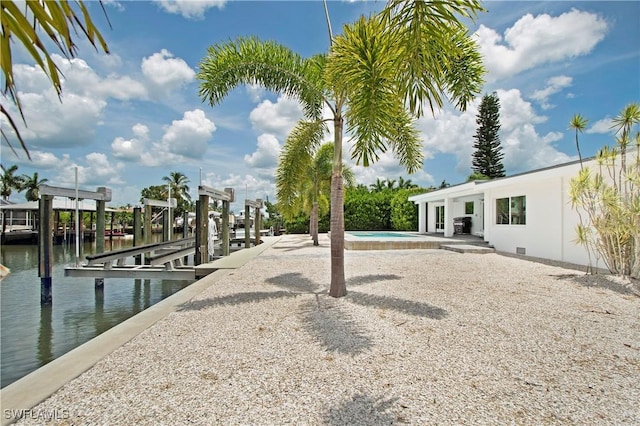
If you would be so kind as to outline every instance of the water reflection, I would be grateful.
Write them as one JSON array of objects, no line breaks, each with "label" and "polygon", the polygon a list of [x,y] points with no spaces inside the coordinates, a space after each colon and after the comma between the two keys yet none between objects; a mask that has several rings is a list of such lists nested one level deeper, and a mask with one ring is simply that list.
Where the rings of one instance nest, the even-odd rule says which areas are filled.
[{"label": "water reflection", "polygon": [[[103,287],[96,287],[94,278],[64,277],[64,265],[75,264],[75,246],[68,244],[53,246],[54,266],[52,276],[53,305],[40,307],[40,280],[37,269],[38,256],[37,245],[17,246],[3,245],[0,249],[1,257],[0,262],[11,269],[12,273],[0,283],[0,310],[1,386],[3,387],[145,309],[190,284],[191,281],[126,279],[106,278]],[[131,241],[114,239],[112,243],[105,241],[105,250],[131,247]],[[93,253],[95,248],[88,242],[83,249],[84,256]]]},{"label": "water reflection", "polygon": [[53,310],[50,304],[45,306],[41,306],[40,313],[40,326],[38,338],[38,360],[42,366],[43,365],[53,360],[54,358],[52,350],[53,328],[52,325],[52,316]]}]

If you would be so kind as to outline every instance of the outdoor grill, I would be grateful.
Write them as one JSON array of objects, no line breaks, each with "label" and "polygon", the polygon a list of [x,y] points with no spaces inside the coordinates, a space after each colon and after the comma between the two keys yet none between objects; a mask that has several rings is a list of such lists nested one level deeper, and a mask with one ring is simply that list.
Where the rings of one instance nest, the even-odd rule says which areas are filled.
[{"label": "outdoor grill", "polygon": [[457,234],[470,234],[471,232],[471,217],[456,217],[453,222],[454,226],[454,233]]}]

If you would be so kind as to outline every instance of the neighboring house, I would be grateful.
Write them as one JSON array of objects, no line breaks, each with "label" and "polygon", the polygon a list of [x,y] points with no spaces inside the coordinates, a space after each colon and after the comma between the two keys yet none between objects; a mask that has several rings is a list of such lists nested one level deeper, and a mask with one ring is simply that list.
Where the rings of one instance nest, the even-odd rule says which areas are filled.
[{"label": "neighboring house", "polygon": [[[498,251],[519,254],[588,266],[589,261],[586,249],[576,243],[576,226],[579,222],[578,213],[572,208],[569,196],[570,180],[578,175],[580,162],[576,161],[493,180],[470,182],[427,193],[409,197],[419,208],[419,233],[443,233],[446,238],[454,235],[454,218],[471,217],[471,233],[482,237]],[[596,162],[592,157],[583,161],[584,167],[595,167]]]}]

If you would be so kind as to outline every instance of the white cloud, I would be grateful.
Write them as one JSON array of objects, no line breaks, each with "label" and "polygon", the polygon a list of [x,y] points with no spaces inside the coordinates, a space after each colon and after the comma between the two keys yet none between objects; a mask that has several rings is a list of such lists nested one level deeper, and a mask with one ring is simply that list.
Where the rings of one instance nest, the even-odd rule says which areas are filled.
[{"label": "white cloud", "polygon": [[209,9],[215,7],[222,9],[227,0],[159,0],[158,3],[162,9],[170,13],[182,15],[184,18],[197,20],[204,19],[205,12]]},{"label": "white cloud", "polygon": [[[530,102],[524,100],[519,89],[497,90],[500,103],[500,137],[504,155],[503,164],[509,174],[535,169],[572,160],[572,157],[557,150],[551,144],[564,138],[561,132],[551,132],[543,135],[537,134],[536,125],[546,121],[547,117],[536,114]],[[470,174],[473,151],[474,136],[477,126],[475,121],[478,110],[479,98],[464,112],[459,114],[449,111],[438,111],[435,117],[423,117],[418,122],[418,127],[422,134],[425,150],[425,158],[430,158],[439,153],[452,154],[457,159],[456,172],[465,175]]]},{"label": "white cloud", "polygon": [[279,96],[275,104],[269,100],[265,100],[250,112],[250,119],[253,128],[261,134],[266,133],[272,134],[281,139],[285,140],[291,130],[295,125],[303,116],[301,107],[297,101],[293,99],[283,96]]},{"label": "white cloud", "polygon": [[[94,137],[95,127],[100,121],[110,98],[120,100],[143,99],[147,97],[146,88],[140,83],[129,77],[121,77],[114,75],[104,78],[98,75],[83,59],[75,58],[70,60],[53,53],[52,58],[61,72],[62,94],[59,98],[45,74],[37,67],[18,64],[13,68],[20,90],[20,97],[27,124],[26,128],[21,120],[15,120],[22,136],[30,147],[69,147],[89,144]],[[9,105],[13,117],[19,116],[13,105]]]},{"label": "white cloud", "polygon": [[142,140],[147,140],[149,136],[149,128],[145,125],[140,123],[136,123],[132,128],[133,134],[138,138]]},{"label": "white cloud", "polygon": [[272,172],[277,166],[281,146],[280,145],[277,138],[273,135],[269,134],[261,134],[258,138],[256,151],[249,155],[244,155],[244,161],[248,166],[263,169],[268,169]]},{"label": "white cloud", "polygon": [[204,112],[198,108],[194,110],[185,112],[182,120],[174,120],[171,125],[167,127],[165,133],[162,138],[162,143],[167,151],[189,158],[201,158],[205,153],[207,149],[207,144],[216,128],[215,124],[206,117]]},{"label": "white cloud", "polygon": [[248,173],[243,175],[239,174],[231,173],[225,178],[220,175],[215,173],[207,173],[203,179],[203,184],[217,189],[221,189],[229,187],[236,189],[235,198],[236,202],[232,203],[232,208],[235,212],[244,211],[244,203],[245,199],[254,200],[259,198],[264,200],[267,196],[272,202],[275,198],[275,185],[273,179],[266,179],[258,177]]},{"label": "white cloud", "polygon": [[264,87],[259,84],[250,84],[245,86],[246,90],[250,97],[253,102],[259,102],[262,98],[264,95],[266,91],[265,91]]},{"label": "white cloud", "polygon": [[124,168],[124,163],[111,161],[104,153],[92,152],[84,157],[83,161],[76,162],[71,160],[69,155],[64,154],[59,163],[57,176],[52,179],[60,186],[70,188],[75,187],[75,169],[77,166],[78,172],[78,185],[84,189],[89,189],[100,186],[120,185],[125,182],[120,177]]},{"label": "white cloud", "polygon": [[143,59],[141,65],[142,72],[154,89],[164,94],[180,88],[185,84],[194,80],[195,76],[195,72],[183,59],[174,57],[173,54],[165,49],[161,49],[163,50]]},{"label": "white cloud", "polygon": [[475,34],[488,71],[487,80],[494,81],[510,77],[521,72],[544,64],[561,61],[589,53],[604,37],[608,30],[608,24],[604,19],[595,14],[573,9],[557,17],[546,14],[535,16],[527,14],[521,18],[511,27],[506,30],[503,37],[494,30],[485,26],[481,25]]},{"label": "white cloud", "polygon": [[612,134],[616,131],[612,128],[613,124],[612,118],[606,117],[600,120],[599,120],[592,124],[589,128],[585,130],[585,133],[594,134]]},{"label": "white cloud", "polygon": [[116,137],[111,145],[112,152],[115,157],[134,162],[139,160],[146,149],[144,143],[134,138],[128,140],[121,137]]},{"label": "white cloud", "polygon": [[564,76],[557,76],[551,78],[547,80],[547,86],[543,89],[535,91],[530,97],[540,103],[541,107],[546,110],[551,108],[554,106],[548,103],[548,98],[553,95],[559,92],[563,89],[571,86],[573,81],[572,77]]}]

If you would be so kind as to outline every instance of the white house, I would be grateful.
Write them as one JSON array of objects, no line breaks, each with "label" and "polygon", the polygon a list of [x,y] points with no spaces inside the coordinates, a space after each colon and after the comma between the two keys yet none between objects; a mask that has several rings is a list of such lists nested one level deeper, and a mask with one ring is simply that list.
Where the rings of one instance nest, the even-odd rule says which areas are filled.
[{"label": "white house", "polygon": [[[569,196],[570,180],[577,175],[580,169],[580,162],[576,161],[494,180],[470,182],[427,193],[409,197],[419,208],[419,233],[443,233],[446,238],[454,235],[454,218],[471,217],[471,233],[482,237],[498,251],[513,253],[588,266],[588,255],[584,247],[576,243],[576,226],[579,222],[578,213],[572,208]],[[584,167],[595,167],[595,159],[582,160]]]}]

